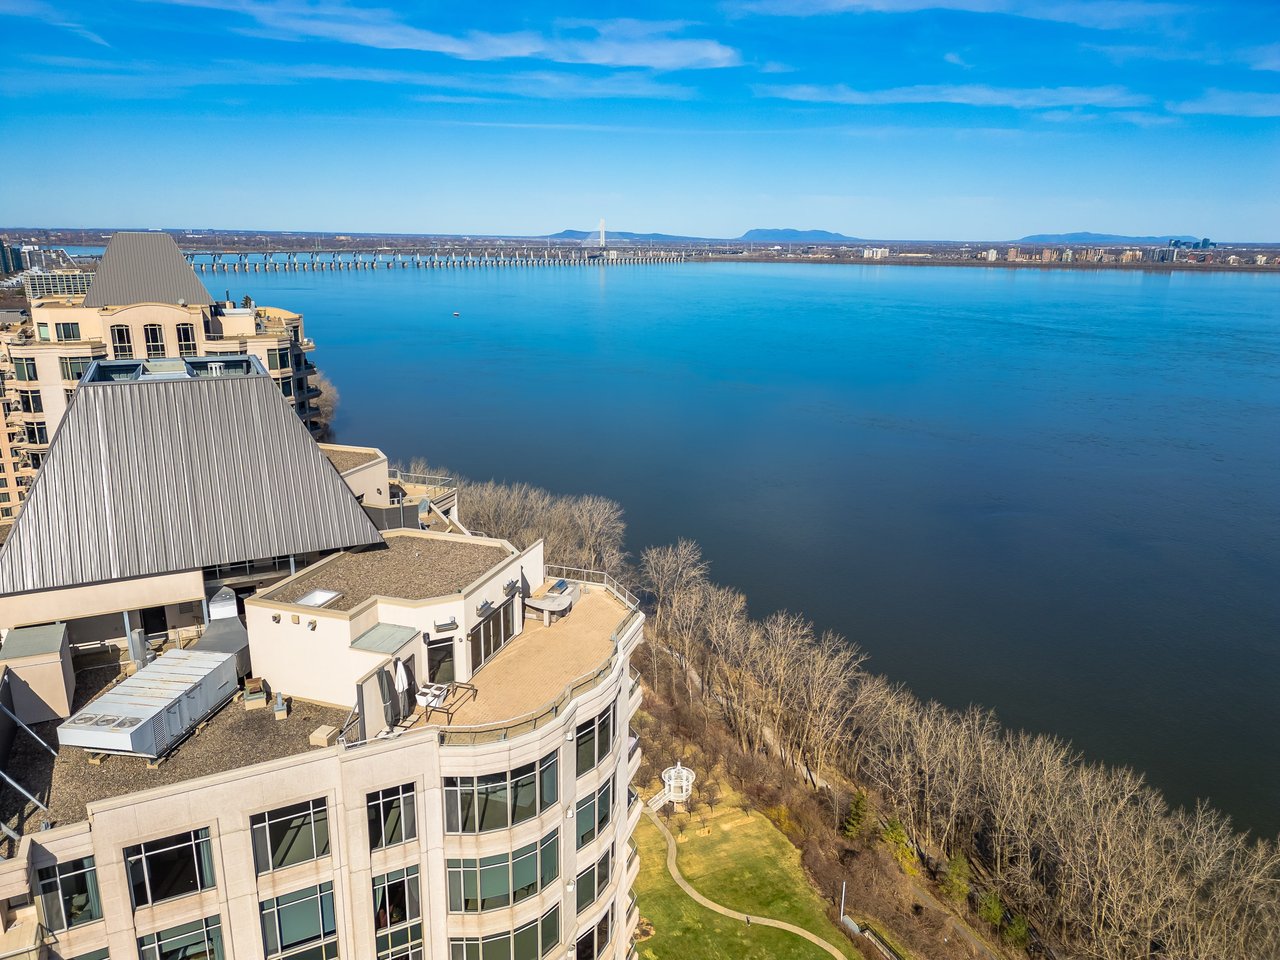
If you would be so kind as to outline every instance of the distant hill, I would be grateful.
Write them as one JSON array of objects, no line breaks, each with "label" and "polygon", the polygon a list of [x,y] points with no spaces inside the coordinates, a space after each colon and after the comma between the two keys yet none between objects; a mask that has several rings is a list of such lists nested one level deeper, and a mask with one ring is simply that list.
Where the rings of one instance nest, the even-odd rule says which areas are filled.
[{"label": "distant hill", "polygon": [[1202,238],[1185,235],[1131,236],[1082,232],[1032,235],[1020,238],[1019,243],[1047,244],[1118,244],[1141,245],[1165,245],[1171,240],[1196,241]]},{"label": "distant hill", "polygon": [[856,238],[837,233],[821,230],[801,230],[786,228],[758,228],[749,230],[737,239],[742,242],[757,243],[815,243],[836,244],[854,242],[861,242]]}]

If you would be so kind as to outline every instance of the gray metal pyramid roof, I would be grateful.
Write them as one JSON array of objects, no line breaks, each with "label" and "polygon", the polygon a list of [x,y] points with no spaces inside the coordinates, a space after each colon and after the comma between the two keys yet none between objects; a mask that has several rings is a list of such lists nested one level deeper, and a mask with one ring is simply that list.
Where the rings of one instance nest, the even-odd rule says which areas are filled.
[{"label": "gray metal pyramid roof", "polygon": [[0,595],[154,575],[229,563],[383,542],[359,503],[256,360],[249,375],[170,377],[94,383],[92,369],[76,392],[12,531],[0,550]]},{"label": "gray metal pyramid roof", "polygon": [[169,234],[156,232],[120,232],[112,235],[83,302],[85,307],[123,306],[137,303],[210,304],[213,299],[185,259],[173,238]]}]

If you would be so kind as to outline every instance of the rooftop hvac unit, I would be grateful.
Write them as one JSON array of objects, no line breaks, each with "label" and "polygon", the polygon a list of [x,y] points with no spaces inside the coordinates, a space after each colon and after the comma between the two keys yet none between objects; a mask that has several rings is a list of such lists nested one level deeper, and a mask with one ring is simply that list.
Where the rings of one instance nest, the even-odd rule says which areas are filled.
[{"label": "rooftop hvac unit", "polygon": [[58,739],[62,746],[75,746],[98,752],[136,755],[151,758],[162,756],[223,704],[238,690],[235,654],[172,649],[70,717],[58,727]]}]

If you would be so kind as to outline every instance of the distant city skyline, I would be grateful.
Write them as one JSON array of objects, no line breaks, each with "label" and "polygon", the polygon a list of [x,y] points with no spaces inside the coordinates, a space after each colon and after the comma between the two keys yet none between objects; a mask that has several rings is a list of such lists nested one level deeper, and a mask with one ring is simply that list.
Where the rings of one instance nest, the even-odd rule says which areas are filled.
[{"label": "distant city skyline", "polygon": [[274,230],[536,235],[608,221],[610,229],[730,238],[759,227],[817,228],[859,237],[948,240],[1078,231],[1130,234],[1194,234],[1241,241],[1280,240],[1280,17],[1266,5],[1088,0],[1067,5],[1029,0],[738,0],[695,8],[663,2],[645,5],[645,19],[602,18],[599,5],[563,4],[553,14],[481,5],[424,10],[342,0],[188,0],[99,4],[45,0],[0,0],[5,56],[0,72],[0,128],[12,146],[1,220],[30,226],[171,225]]}]

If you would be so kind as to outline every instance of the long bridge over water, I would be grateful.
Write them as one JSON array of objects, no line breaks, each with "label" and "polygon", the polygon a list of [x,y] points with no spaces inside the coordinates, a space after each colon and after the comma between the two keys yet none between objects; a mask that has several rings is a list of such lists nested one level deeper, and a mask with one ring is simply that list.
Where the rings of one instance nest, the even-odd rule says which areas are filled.
[{"label": "long bridge over water", "polygon": [[528,251],[469,251],[465,252],[360,250],[300,251],[258,253],[203,251],[189,251],[183,255],[198,273],[215,273],[305,272],[413,269],[492,269],[496,268],[609,266],[682,262],[688,258],[683,253],[667,251],[555,249]]}]

